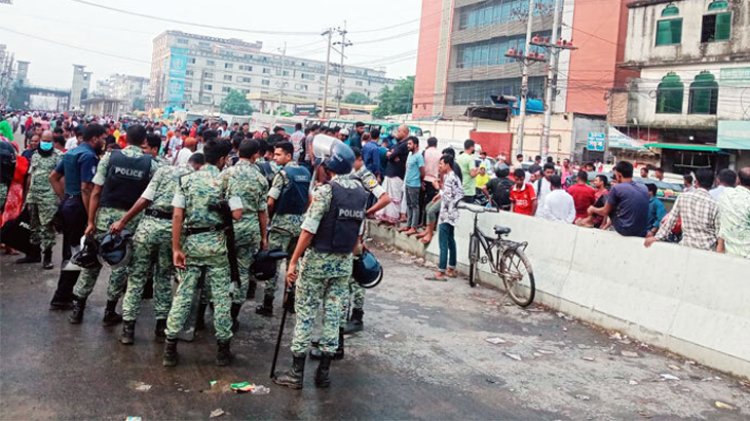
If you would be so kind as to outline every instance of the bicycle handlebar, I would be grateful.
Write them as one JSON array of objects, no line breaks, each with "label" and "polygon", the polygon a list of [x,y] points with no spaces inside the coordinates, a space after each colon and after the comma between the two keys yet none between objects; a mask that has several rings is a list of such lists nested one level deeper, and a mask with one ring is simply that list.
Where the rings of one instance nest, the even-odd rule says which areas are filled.
[{"label": "bicycle handlebar", "polygon": [[482,213],[487,212],[498,213],[498,210],[494,208],[489,208],[478,205],[468,203],[464,202],[459,202],[457,208],[461,209],[465,209],[471,212],[476,213]]}]

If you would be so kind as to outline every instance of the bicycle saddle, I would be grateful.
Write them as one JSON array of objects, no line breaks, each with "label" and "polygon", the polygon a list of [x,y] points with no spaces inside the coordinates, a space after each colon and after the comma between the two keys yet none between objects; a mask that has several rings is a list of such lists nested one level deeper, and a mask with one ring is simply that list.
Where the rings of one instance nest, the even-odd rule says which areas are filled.
[{"label": "bicycle saddle", "polygon": [[511,232],[511,228],[498,225],[495,225],[494,228],[494,232],[499,235],[503,235],[508,234]]}]

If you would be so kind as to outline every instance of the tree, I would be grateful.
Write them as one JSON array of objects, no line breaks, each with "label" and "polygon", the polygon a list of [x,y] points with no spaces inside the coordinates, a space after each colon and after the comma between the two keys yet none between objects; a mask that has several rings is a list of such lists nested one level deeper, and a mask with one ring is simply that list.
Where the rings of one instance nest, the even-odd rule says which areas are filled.
[{"label": "tree", "polygon": [[398,80],[392,89],[386,86],[381,92],[378,97],[379,105],[373,112],[374,118],[382,118],[388,115],[411,113],[412,107],[414,88],[414,76],[409,76],[404,79]]},{"label": "tree", "polygon": [[343,100],[344,103],[353,104],[364,105],[368,105],[373,103],[372,99],[371,99],[366,95],[362,93],[358,92],[350,92]]},{"label": "tree", "polygon": [[145,110],[145,98],[135,98],[133,101],[132,105],[132,109],[135,110]]},{"label": "tree", "polygon": [[237,90],[231,90],[222,100],[220,104],[220,109],[222,113],[237,115],[251,115],[254,110],[244,94]]}]

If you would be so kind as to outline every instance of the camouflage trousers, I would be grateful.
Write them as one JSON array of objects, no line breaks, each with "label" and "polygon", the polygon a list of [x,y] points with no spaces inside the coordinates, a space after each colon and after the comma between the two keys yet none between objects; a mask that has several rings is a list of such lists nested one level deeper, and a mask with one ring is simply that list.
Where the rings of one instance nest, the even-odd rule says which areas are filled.
[{"label": "camouflage trousers", "polygon": [[133,255],[130,265],[130,272],[122,307],[124,320],[129,321],[136,320],[141,304],[143,290],[149,276],[153,271],[154,311],[155,319],[167,319],[172,301],[171,282],[173,271],[171,240],[171,221],[145,216],[139,224],[133,239]]},{"label": "camouflage trousers", "polygon": [[238,304],[242,304],[245,302],[251,277],[250,268],[254,262],[254,258],[259,249],[259,244],[253,243],[254,244],[242,245],[236,245],[237,261],[240,279],[240,284],[239,288],[233,290],[232,299],[232,303]]},{"label": "camouflage trousers", "polygon": [[322,304],[322,332],[320,337],[319,348],[322,352],[333,353],[338,347],[340,321],[343,307],[343,302],[347,300],[349,276],[343,276],[328,278],[306,275],[303,267],[300,273],[300,278],[296,283],[295,304],[296,320],[291,347],[292,353],[302,353],[308,350],[310,343],[316,316]]},{"label": "camouflage trousers", "polygon": [[349,278],[349,294],[343,301],[342,315],[340,320],[342,326],[346,325],[348,313],[349,313],[350,301],[353,309],[362,310],[364,305],[365,295],[365,289],[360,286],[353,278]]},{"label": "camouflage trousers", "polygon": [[[280,249],[288,252],[290,258],[293,253],[298,239],[298,235],[294,235],[288,231],[270,228],[269,233],[269,241],[269,250]],[[277,276],[269,280],[265,281],[264,296],[274,297],[277,289],[277,285],[280,281],[283,285],[285,274],[281,270],[282,261],[280,259],[277,263]],[[281,281],[277,280],[281,277]]]},{"label": "camouflage trousers", "polygon": [[53,221],[54,216],[57,210],[57,206],[54,202],[50,205],[34,203],[28,204],[30,219],[30,227],[31,231],[30,240],[31,244],[40,245],[42,249],[47,249],[51,248],[55,245],[56,233]]},{"label": "camouflage trousers", "polygon": [[206,286],[210,291],[210,301],[214,304],[213,317],[216,340],[228,340],[232,338],[232,321],[230,313],[231,302],[230,291],[230,272],[227,264],[217,264],[215,265],[189,265],[183,270],[177,269],[176,274],[179,284],[174,297],[167,321],[166,337],[170,339],[175,339],[183,328],[191,310],[193,297],[200,280],[204,279]]},{"label": "camouflage trousers", "polygon": [[[112,270],[107,291],[107,297],[108,301],[116,301],[125,293],[129,270],[129,265],[125,265]],[[90,269],[82,269],[78,280],[73,291],[76,296],[84,299],[88,297],[94,288],[101,270],[101,266]],[[110,226],[124,215],[125,211],[109,208],[100,208],[97,215],[96,222],[96,236],[99,241],[107,234]],[[135,218],[128,223],[126,228],[132,232],[138,225],[140,218]]]}]

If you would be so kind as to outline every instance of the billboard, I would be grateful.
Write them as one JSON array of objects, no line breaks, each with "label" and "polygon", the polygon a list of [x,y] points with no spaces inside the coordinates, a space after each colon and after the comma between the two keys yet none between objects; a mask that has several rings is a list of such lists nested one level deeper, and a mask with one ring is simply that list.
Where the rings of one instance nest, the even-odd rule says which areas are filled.
[{"label": "billboard", "polygon": [[185,81],[189,50],[185,48],[171,47],[170,53],[167,88],[167,100],[168,104],[173,106],[182,104],[184,99]]},{"label": "billboard", "polygon": [[717,143],[717,147],[725,149],[746,150],[750,150],[750,121],[744,120],[721,120],[718,122]]}]

